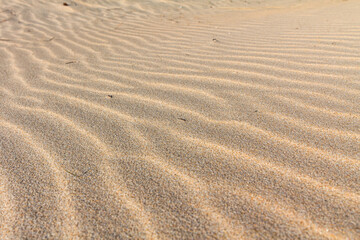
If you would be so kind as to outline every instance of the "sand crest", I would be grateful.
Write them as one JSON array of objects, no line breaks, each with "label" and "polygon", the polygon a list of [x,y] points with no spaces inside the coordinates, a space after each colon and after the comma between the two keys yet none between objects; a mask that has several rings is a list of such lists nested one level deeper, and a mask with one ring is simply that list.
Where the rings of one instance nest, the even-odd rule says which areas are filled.
[{"label": "sand crest", "polygon": [[281,0],[265,1],[218,0],[214,1],[115,0],[27,1],[1,1],[0,12],[0,239],[309,239],[359,239],[360,233],[360,2],[355,0],[342,1],[332,0],[310,1]]}]

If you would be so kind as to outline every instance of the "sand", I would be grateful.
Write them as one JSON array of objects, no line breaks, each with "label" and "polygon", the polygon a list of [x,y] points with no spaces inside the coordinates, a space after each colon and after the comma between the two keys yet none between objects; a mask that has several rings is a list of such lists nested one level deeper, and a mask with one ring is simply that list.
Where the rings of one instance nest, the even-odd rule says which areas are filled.
[{"label": "sand", "polygon": [[360,2],[356,0],[299,1],[295,0],[245,1],[105,0],[37,0],[1,0],[0,23],[0,239],[360,239]]}]

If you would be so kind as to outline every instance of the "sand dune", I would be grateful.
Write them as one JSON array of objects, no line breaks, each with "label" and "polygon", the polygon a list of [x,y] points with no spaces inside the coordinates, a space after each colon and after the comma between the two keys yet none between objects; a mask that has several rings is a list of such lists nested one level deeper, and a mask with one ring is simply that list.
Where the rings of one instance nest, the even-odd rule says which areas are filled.
[{"label": "sand dune", "polygon": [[172,0],[130,1],[126,0],[88,1],[83,0],[61,1],[1,1],[0,21],[0,239],[321,239],[360,239],[360,40],[360,4],[357,0],[339,1],[335,0],[311,1],[280,0],[266,1],[178,1]]}]

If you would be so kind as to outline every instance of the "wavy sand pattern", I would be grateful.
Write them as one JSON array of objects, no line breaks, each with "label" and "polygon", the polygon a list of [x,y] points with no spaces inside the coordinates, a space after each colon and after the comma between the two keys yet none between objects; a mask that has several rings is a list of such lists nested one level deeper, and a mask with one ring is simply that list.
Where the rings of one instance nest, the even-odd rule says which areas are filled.
[{"label": "wavy sand pattern", "polygon": [[8,1],[2,0],[0,13],[0,239],[9,239],[332,239],[360,239],[360,3],[355,0],[342,1],[332,0],[310,1],[282,0],[265,1],[217,0],[212,1],[138,0],[71,0],[64,6],[62,1]]}]

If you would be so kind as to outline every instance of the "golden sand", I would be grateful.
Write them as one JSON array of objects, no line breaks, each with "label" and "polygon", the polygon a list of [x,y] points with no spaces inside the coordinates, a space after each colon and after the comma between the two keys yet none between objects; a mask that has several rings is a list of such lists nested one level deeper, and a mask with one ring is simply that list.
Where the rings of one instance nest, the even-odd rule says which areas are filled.
[{"label": "golden sand", "polygon": [[257,1],[234,1],[97,0],[47,1],[1,0],[0,11],[0,239],[328,239],[360,239],[360,2],[356,0],[341,1],[336,0],[302,1],[289,0]]}]

